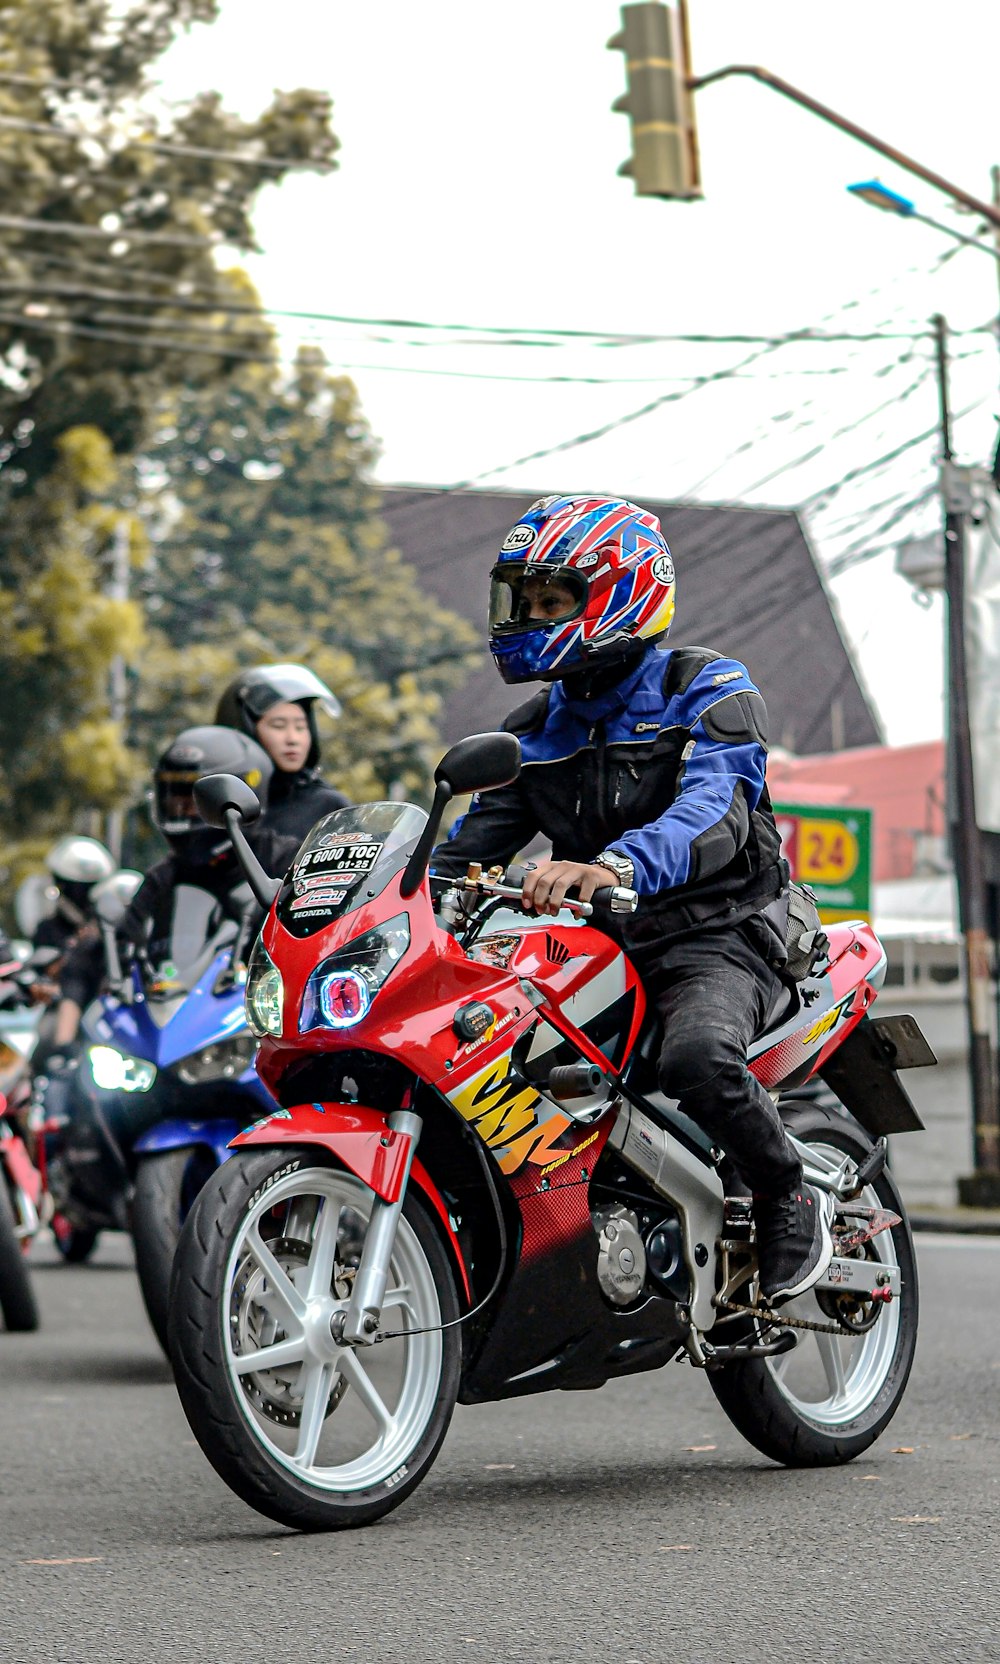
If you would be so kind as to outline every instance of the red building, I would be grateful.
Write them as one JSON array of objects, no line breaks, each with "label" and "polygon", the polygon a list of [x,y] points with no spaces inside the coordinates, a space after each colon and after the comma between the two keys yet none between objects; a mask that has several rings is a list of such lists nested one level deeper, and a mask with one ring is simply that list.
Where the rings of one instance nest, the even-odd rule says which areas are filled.
[{"label": "red building", "polygon": [[941,871],[946,864],[945,817],[946,796],[945,751],[943,739],[900,748],[873,746],[799,758],[773,752],[768,765],[768,782],[772,799],[777,802],[868,808],[874,812],[873,881],[905,879],[930,871]]}]

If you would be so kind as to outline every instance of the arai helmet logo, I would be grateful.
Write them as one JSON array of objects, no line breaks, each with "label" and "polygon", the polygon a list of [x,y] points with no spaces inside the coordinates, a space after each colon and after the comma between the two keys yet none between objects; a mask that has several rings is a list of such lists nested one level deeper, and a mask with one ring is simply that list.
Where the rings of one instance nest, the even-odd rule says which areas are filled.
[{"label": "arai helmet logo", "polygon": [[509,531],[501,546],[500,553],[511,553],[522,552],[530,547],[536,539],[538,534],[536,528],[523,524],[517,524]]},{"label": "arai helmet logo", "polygon": [[661,584],[666,585],[672,584],[675,579],[674,566],[670,555],[665,553],[656,556],[651,564],[651,573],[654,580]]}]

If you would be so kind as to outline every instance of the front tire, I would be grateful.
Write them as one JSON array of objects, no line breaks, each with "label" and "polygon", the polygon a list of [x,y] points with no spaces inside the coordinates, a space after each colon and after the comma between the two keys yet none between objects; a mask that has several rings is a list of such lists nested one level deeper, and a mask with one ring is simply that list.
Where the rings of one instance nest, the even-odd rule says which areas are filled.
[{"label": "front tire", "polygon": [[203,1149],[188,1146],[141,1157],[137,1170],[132,1208],[132,1232],[137,1272],[144,1305],[152,1327],[165,1354],[169,1357],[168,1326],[172,1267],[184,1220],[192,1202],[217,1164]]},{"label": "front tire", "polygon": [[[880,1310],[873,1326],[857,1336],[820,1335],[805,1331],[793,1351],[774,1358],[749,1360],[708,1372],[712,1389],[730,1420],[752,1445],[775,1462],[794,1467],[837,1465],[857,1458],[878,1439],[902,1401],[913,1360],[918,1327],[918,1282],[914,1247],[902,1200],[890,1174],[886,1170],[858,1200],[863,1204],[891,1209],[902,1217],[900,1224],[872,1239],[869,1249],[887,1264],[899,1264],[902,1284],[900,1298]],[[859,1161],[871,1150],[871,1142],[856,1123],[812,1103],[785,1114],[786,1125],[796,1138],[838,1161],[844,1153]],[[829,1324],[830,1314],[822,1309],[813,1290],[782,1308],[789,1315]],[[749,1326],[741,1338],[752,1338]]]},{"label": "front tire", "polygon": [[15,1217],[4,1173],[0,1167],[0,1304],[6,1329],[11,1332],[33,1332],[39,1327],[39,1314],[25,1256],[15,1229]]},{"label": "front tire", "polygon": [[272,1519],[304,1531],[367,1525],[396,1507],[416,1487],[429,1469],[447,1432],[459,1386],[461,1346],[458,1328],[441,1328],[459,1315],[452,1269],[437,1229],[416,1193],[408,1192],[396,1236],[382,1325],[394,1337],[369,1348],[338,1347],[330,1338],[330,1317],[346,1308],[373,1200],[369,1189],[343,1169],[319,1163],[313,1150],[270,1150],[237,1154],[206,1184],[182,1231],[175,1262],[169,1337],[179,1395],[194,1434],[216,1471],[247,1503]]}]

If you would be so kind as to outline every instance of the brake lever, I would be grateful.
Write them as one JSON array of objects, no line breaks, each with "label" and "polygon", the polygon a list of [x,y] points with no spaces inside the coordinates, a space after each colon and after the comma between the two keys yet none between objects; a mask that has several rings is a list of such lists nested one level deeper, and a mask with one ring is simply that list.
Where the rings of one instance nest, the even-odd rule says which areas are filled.
[{"label": "brake lever", "polygon": [[[505,884],[475,874],[471,866],[469,872],[455,887],[472,893],[514,900],[520,903],[522,894],[521,888]],[[639,898],[634,890],[615,885],[608,890],[603,888],[599,894],[609,896],[609,909],[615,915],[635,913]],[[595,910],[592,903],[565,898],[560,905],[583,918],[590,918]]]}]

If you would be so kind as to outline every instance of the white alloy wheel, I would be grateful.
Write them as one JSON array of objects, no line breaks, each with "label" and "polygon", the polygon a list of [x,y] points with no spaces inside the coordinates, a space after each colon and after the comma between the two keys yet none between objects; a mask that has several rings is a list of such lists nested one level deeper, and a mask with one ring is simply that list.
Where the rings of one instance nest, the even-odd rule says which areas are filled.
[{"label": "white alloy wheel", "polygon": [[371,1490],[404,1469],[435,1414],[441,1383],[443,1349],[441,1332],[415,1333],[442,1322],[438,1291],[422,1244],[405,1214],[400,1218],[382,1313],[382,1330],[407,1336],[366,1347],[342,1346],[335,1339],[330,1325],[336,1314],[346,1311],[370,1213],[373,1194],[353,1176],[335,1167],[314,1167],[289,1173],[264,1190],[247,1212],[231,1246],[223,1282],[225,1361],[237,1401],[251,1434],[279,1465],[312,1489],[343,1494]]},{"label": "white alloy wheel", "polygon": [[[795,1412],[818,1427],[832,1429],[855,1421],[874,1403],[886,1383],[895,1359],[901,1314],[900,1299],[880,1308],[874,1324],[862,1333],[837,1335],[801,1330],[796,1348],[767,1361],[767,1366],[780,1391]],[[834,1320],[824,1311],[814,1289],[781,1307],[781,1314],[826,1325]],[[871,1240],[864,1252],[886,1267],[900,1269],[891,1231],[885,1230]],[[841,1150],[810,1140],[809,1150],[835,1170],[844,1157]],[[877,1208],[884,1206],[871,1186],[857,1200],[860,1205]],[[908,1298],[905,1287],[901,1299]]]}]

